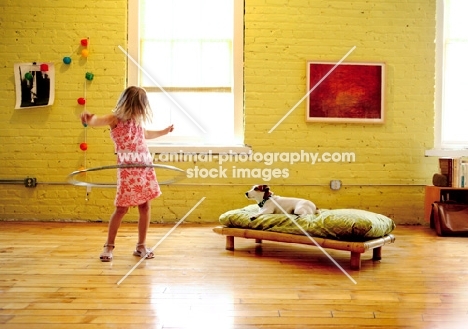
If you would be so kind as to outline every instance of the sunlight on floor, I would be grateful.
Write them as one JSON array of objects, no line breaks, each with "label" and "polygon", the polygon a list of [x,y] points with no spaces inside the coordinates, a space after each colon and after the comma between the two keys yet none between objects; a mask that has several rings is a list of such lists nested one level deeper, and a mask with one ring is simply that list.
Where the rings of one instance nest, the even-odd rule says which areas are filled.
[{"label": "sunlight on floor", "polygon": [[[226,287],[226,293],[219,293],[219,286],[215,288],[205,287],[194,288],[193,286],[178,286],[170,288],[172,290],[161,293],[160,289],[151,294],[158,302],[153,304],[153,308],[157,314],[158,322],[163,327],[185,327],[193,329],[230,329],[234,327],[234,319],[233,315],[234,303],[233,297]],[[182,297],[181,299],[181,292],[185,292]],[[177,291],[176,295],[171,291]],[[211,292],[216,290],[216,294]]]}]

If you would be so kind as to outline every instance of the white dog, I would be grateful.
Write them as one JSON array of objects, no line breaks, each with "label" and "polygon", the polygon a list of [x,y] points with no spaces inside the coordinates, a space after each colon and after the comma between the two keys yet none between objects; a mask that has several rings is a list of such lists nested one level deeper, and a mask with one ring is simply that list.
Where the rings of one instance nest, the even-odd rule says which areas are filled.
[{"label": "white dog", "polygon": [[302,215],[319,213],[315,204],[309,200],[297,198],[285,197],[276,196],[269,188],[268,185],[254,185],[252,189],[246,192],[245,194],[248,199],[257,200],[260,210],[256,215],[251,217],[251,221],[263,214],[284,214],[283,210],[289,214]]}]

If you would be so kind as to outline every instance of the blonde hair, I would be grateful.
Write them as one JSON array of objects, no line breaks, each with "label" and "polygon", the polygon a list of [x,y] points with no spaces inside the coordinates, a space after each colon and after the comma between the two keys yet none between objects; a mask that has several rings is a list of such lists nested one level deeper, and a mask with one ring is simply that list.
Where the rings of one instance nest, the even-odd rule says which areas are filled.
[{"label": "blonde hair", "polygon": [[118,100],[115,108],[113,111],[118,120],[125,121],[132,119],[140,123],[148,123],[152,121],[152,112],[146,92],[143,88],[138,87],[134,86],[130,86],[123,91]]}]

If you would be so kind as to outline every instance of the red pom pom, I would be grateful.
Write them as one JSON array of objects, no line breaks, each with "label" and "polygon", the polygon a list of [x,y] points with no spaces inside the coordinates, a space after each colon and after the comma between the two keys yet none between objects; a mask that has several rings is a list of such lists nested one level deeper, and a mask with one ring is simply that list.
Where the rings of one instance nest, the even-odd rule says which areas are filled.
[{"label": "red pom pom", "polygon": [[88,39],[81,39],[81,42],[80,42],[82,46],[86,47],[87,45],[88,47]]},{"label": "red pom pom", "polygon": [[85,98],[81,97],[77,99],[78,104],[83,105],[87,102],[86,101]]},{"label": "red pom pom", "polygon": [[47,72],[49,68],[48,69],[48,64],[41,64],[40,67],[41,72]]},{"label": "red pom pom", "polygon": [[88,147],[87,143],[81,143],[80,145],[80,149],[84,151],[86,151]]}]

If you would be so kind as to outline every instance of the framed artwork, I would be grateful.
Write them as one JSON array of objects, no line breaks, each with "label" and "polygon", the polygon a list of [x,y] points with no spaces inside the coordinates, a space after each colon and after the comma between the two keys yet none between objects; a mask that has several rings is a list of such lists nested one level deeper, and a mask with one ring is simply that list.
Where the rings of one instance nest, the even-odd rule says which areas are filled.
[{"label": "framed artwork", "polygon": [[55,69],[53,63],[46,63],[38,64],[34,62],[32,63],[22,63],[14,64],[15,83],[16,93],[16,102],[15,109],[21,109],[28,108],[49,106],[54,103],[55,90]]},{"label": "framed artwork", "polygon": [[318,62],[309,61],[307,64],[307,89],[310,93],[307,98],[306,117],[306,122],[334,122],[357,123],[384,123],[384,95],[385,65],[382,63],[342,63],[336,67],[336,63]]}]

